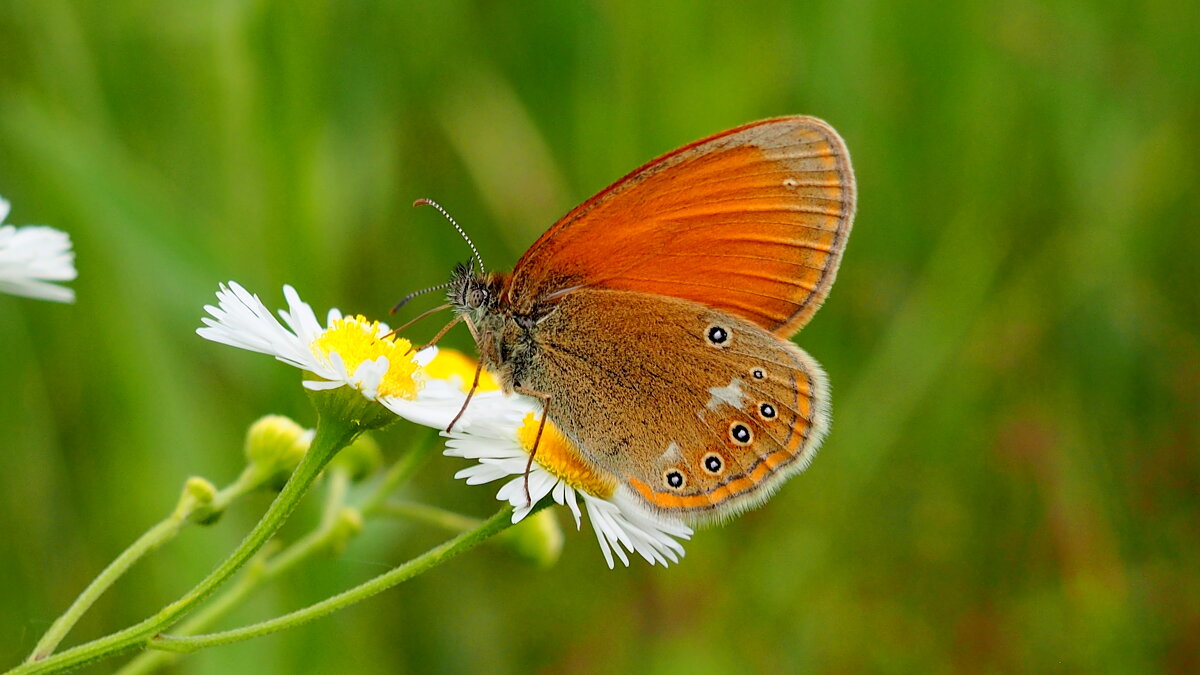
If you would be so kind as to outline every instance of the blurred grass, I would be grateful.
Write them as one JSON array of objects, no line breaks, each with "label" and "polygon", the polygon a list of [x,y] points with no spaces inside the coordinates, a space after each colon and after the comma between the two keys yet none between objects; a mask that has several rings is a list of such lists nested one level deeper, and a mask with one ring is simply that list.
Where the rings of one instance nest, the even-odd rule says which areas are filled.
[{"label": "blurred grass", "polygon": [[[589,534],[569,534],[563,562],[549,572],[534,571],[494,551],[480,551],[414,583],[304,629],[190,657],[181,672],[647,672],[1044,670],[1144,672],[1200,670],[1200,214],[1200,52],[1200,13],[1192,2],[819,3],[479,3],[90,2],[0,0],[0,193],[14,202],[10,223],[47,223],[71,232],[78,252],[78,303],[70,308],[0,296],[0,662],[14,665],[93,574],[171,505],[185,477],[196,472],[221,482],[235,475],[243,426],[266,411],[313,421],[293,371],[198,339],[193,332],[219,281],[238,279],[275,307],[287,282],[315,305],[381,316],[405,292],[440,282],[467,250],[434,213],[408,207],[417,196],[439,199],[472,234],[491,267],[508,266],[557,215],[655,154],[744,121],[792,112],[820,115],[841,130],[853,153],[862,195],[859,216],[834,294],[798,341],[826,366],[834,385],[835,429],[815,464],[762,509],[696,537],[680,567],[606,571]],[[75,641],[139,620],[187,587],[232,546],[265,504],[261,497],[146,561],[78,627]],[[320,599],[432,544],[437,533],[396,526],[377,531],[265,593],[232,620],[246,622]],[[493,507],[489,492],[453,483],[454,461],[438,458],[410,495],[479,515]],[[395,455],[410,430],[397,427],[381,439]]]}]

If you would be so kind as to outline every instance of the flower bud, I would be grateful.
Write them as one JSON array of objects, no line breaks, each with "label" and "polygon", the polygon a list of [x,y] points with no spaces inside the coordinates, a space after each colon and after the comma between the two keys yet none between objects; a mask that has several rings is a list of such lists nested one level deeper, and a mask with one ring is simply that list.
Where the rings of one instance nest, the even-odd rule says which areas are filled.
[{"label": "flower bud", "polygon": [[313,435],[312,431],[305,429],[288,417],[277,415],[267,415],[254,422],[247,431],[245,446],[245,453],[248,463],[257,470],[263,481],[269,483],[274,487],[281,487],[307,451]]},{"label": "flower bud", "polygon": [[564,535],[552,509],[542,509],[519,522],[500,536],[502,542],[521,558],[542,568],[552,567],[560,557],[564,542]]},{"label": "flower bud", "polygon": [[201,523],[212,515],[212,505],[217,493],[217,489],[209,480],[194,476],[187,479],[183,488],[174,513],[177,518],[191,518]]},{"label": "flower bud", "polygon": [[346,506],[338,511],[329,534],[329,547],[336,554],[341,554],[347,546],[350,540],[362,531],[364,523],[361,513],[355,508]]}]

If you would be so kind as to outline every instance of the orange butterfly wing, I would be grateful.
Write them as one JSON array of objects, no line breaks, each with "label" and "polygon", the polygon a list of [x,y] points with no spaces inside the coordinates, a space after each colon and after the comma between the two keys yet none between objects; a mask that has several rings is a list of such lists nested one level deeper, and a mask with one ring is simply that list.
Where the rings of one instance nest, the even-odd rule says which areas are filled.
[{"label": "orange butterfly wing", "polygon": [[824,122],[811,117],[784,117],[751,123],[696,142],[651,161],[570,212],[543,235],[515,265],[507,299],[516,306],[531,305],[550,294],[579,286],[632,290],[690,300],[742,317],[781,337],[790,337],[812,317],[832,286],[855,212],[855,184],[848,151],[838,134]]}]

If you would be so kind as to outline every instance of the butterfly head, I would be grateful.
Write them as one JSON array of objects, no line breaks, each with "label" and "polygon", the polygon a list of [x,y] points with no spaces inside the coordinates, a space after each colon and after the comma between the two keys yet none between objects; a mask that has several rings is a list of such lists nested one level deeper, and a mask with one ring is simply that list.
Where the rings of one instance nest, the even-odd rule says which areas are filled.
[{"label": "butterfly head", "polygon": [[449,286],[448,299],[457,314],[464,314],[475,320],[481,319],[485,316],[494,313],[499,305],[503,288],[504,276],[496,273],[476,274],[468,264],[460,264],[455,269]]}]

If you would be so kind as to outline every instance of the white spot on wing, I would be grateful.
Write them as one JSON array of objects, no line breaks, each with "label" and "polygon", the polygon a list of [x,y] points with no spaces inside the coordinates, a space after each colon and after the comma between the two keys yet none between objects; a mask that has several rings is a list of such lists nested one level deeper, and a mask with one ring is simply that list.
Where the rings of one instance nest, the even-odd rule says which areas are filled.
[{"label": "white spot on wing", "polygon": [[662,460],[669,462],[676,462],[681,460],[681,455],[679,446],[675,442],[671,442],[661,456]]},{"label": "white spot on wing", "polygon": [[708,410],[716,411],[720,405],[726,404],[738,409],[742,408],[744,404],[744,395],[741,388],[741,382],[739,378],[734,378],[729,384],[723,387],[713,387],[709,389],[711,395],[707,405]]}]

